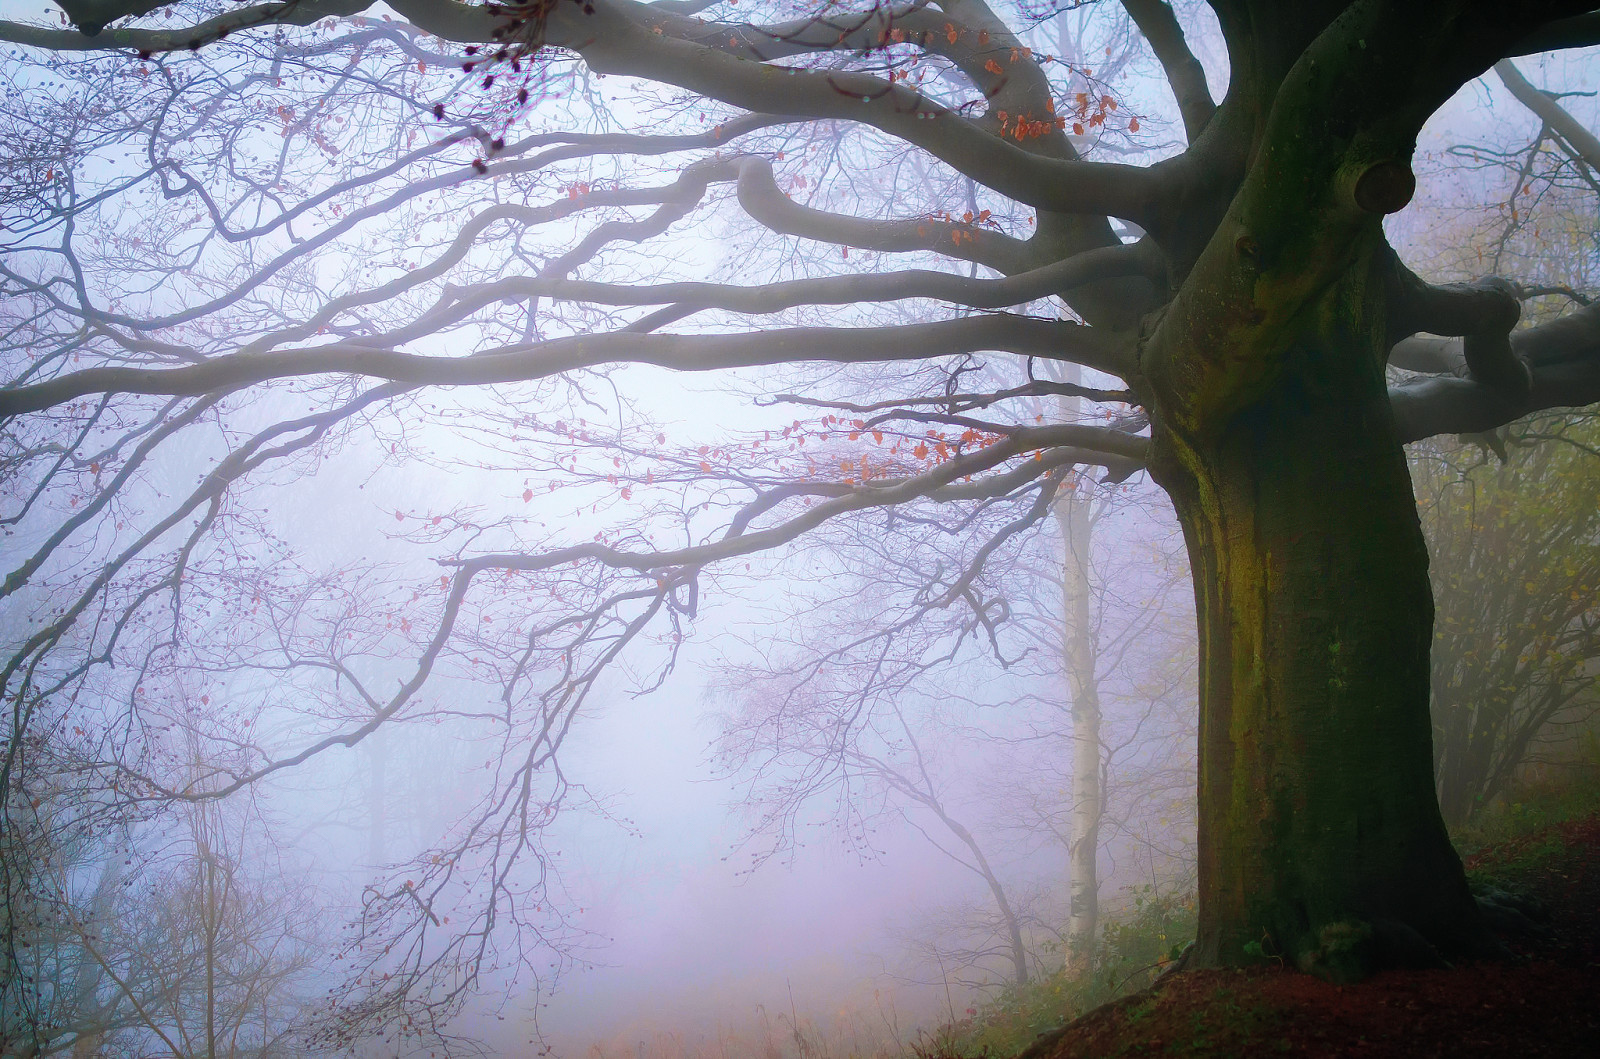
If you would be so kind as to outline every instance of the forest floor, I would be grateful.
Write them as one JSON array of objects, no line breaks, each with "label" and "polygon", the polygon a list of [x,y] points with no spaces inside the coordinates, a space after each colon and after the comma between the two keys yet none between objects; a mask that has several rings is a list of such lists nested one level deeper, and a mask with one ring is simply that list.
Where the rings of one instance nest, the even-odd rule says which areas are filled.
[{"label": "forest floor", "polygon": [[1516,959],[1437,970],[1384,972],[1358,985],[1339,986],[1270,965],[1255,969],[1194,971],[1171,974],[1151,988],[1103,1006],[1038,1039],[1017,1059],[1061,1059],[1163,1056],[1299,1056],[1416,1059],[1423,1057],[1568,1057],[1600,1053],[1600,813],[1552,824],[1483,847],[1465,858],[1472,882],[1535,898],[1551,913],[1545,935],[1502,938]]}]

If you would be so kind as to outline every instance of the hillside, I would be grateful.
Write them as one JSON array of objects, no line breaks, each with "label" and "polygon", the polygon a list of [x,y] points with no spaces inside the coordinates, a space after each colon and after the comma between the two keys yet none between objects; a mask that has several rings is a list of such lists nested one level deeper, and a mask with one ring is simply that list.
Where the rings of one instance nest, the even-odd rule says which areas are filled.
[{"label": "hillside", "polygon": [[1180,972],[1141,992],[1099,1008],[1038,1039],[1018,1059],[1074,1059],[1078,1057],[1295,1055],[1411,1059],[1430,1056],[1518,1057],[1590,1055],[1600,1031],[1600,813],[1576,820],[1549,824],[1485,847],[1466,858],[1473,885],[1525,906],[1535,921],[1535,931],[1511,931],[1504,938],[1514,960],[1429,971],[1386,972],[1358,985],[1338,986],[1268,964],[1250,970]]}]

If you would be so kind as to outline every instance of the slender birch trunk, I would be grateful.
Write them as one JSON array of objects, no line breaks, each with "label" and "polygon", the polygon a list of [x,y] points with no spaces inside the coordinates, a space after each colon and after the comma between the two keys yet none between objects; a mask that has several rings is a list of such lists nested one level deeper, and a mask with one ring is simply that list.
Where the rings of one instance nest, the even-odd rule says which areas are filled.
[{"label": "slender birch trunk", "polygon": [[[1053,509],[1064,547],[1063,578],[1063,660],[1071,706],[1073,760],[1069,869],[1068,964],[1083,973],[1091,969],[1098,927],[1098,885],[1097,864],[1098,832],[1103,813],[1101,715],[1096,672],[1097,643],[1091,601],[1090,565],[1092,541],[1092,523],[1089,498],[1075,489],[1063,492]],[[1063,398],[1059,404],[1062,421],[1075,421],[1081,403],[1075,398]],[[1081,370],[1074,364],[1063,381],[1080,382]]]},{"label": "slender birch trunk", "polygon": [[387,862],[386,837],[387,769],[388,751],[386,733],[381,729],[372,733],[367,742],[369,746],[369,777],[368,794],[369,816],[367,861],[372,868],[380,867]]}]

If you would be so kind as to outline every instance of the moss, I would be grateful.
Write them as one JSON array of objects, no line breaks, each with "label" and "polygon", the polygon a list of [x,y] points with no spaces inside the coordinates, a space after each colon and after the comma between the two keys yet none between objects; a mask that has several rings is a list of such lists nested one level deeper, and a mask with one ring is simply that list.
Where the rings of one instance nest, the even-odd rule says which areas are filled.
[{"label": "moss", "polygon": [[1317,946],[1297,955],[1296,963],[1302,971],[1336,984],[1347,984],[1360,981],[1369,976],[1374,967],[1376,955],[1373,927],[1365,921],[1348,920],[1324,924],[1317,933]]}]

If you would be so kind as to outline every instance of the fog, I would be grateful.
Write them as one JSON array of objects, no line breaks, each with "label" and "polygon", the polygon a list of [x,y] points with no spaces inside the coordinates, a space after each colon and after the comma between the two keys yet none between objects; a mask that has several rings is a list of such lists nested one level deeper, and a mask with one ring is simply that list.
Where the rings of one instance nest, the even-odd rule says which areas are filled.
[{"label": "fog", "polygon": [[[4,435],[5,867],[9,961],[0,982],[0,1056],[550,1054],[573,1057],[897,1057],[1043,981],[1135,989],[1173,963],[1195,932],[1199,645],[1188,556],[1173,505],[1145,467],[1153,432],[1113,340],[1157,318],[1144,228],[1096,209],[1097,239],[997,188],[1011,179],[965,146],[920,141],[907,111],[855,121],[855,86],[791,121],[781,98],[709,100],[675,56],[648,80],[606,49],[624,29],[688,46],[711,18],[718,61],[768,47],[808,85],[868,69],[1002,147],[1038,140],[1062,158],[1150,167],[1185,151],[1185,128],[1161,65],[1125,12],[1104,4],[996,4],[1018,77],[974,90],[986,67],[913,47],[899,27],[927,14],[859,3],[843,29],[804,4],[660,4],[644,15],[625,5],[509,4],[509,13],[416,2],[240,16],[240,4],[0,1],[4,38]],[[1580,499],[1593,468],[1547,455],[1541,437],[1593,442],[1583,418],[1545,412],[1523,431],[1440,431],[1409,450],[1440,615],[1471,614],[1481,555],[1475,512],[1505,509],[1508,540],[1559,520],[1574,541],[1511,548],[1554,558],[1514,574],[1537,607],[1506,622],[1548,631],[1516,677],[1532,690],[1559,653],[1559,702],[1518,689],[1480,765],[1436,702],[1437,787],[1452,826],[1503,795],[1534,745],[1556,762],[1593,723],[1594,637],[1545,642],[1584,623],[1588,605],[1559,610],[1594,558]],[[1598,275],[1594,178],[1569,134],[1520,106],[1492,72],[1460,89],[1422,130],[1412,204],[1383,222],[1400,259],[1435,283],[1517,274],[1531,323],[1588,303]],[[1518,61],[1573,121],[1594,129],[1600,67],[1589,51]],[[1178,25],[1217,100],[1229,87],[1227,52],[1209,7],[1177,2]],[[1436,638],[1435,659],[1474,659],[1508,634],[1464,617]],[[1043,93],[1050,113],[1021,113],[1010,93]],[[1120,318],[1106,292],[1145,299]]]}]

